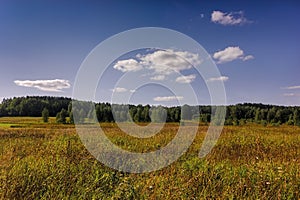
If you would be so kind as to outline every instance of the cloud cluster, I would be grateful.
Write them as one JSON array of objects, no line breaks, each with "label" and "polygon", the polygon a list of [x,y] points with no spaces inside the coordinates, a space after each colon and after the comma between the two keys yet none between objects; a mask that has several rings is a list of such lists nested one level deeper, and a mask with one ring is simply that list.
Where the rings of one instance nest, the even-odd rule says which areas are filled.
[{"label": "cloud cluster", "polygon": [[255,58],[251,55],[245,55],[244,52],[240,47],[236,46],[230,46],[222,50],[218,51],[213,54],[213,59],[214,57],[215,61],[216,59],[218,64],[229,62],[235,60],[240,59],[244,61],[250,60]]},{"label": "cloud cluster", "polygon": [[147,69],[153,71],[153,76],[149,79],[154,80],[164,80],[169,75],[173,73],[179,73],[184,70],[190,69],[194,66],[199,66],[202,62],[198,54],[193,53],[185,51],[177,51],[170,49],[166,50],[158,50],[144,55],[138,54],[135,59],[120,60],[112,67],[123,72],[133,72],[138,71],[142,69]]},{"label": "cloud cluster", "polygon": [[117,62],[114,66],[114,68],[123,72],[136,71],[141,70],[142,68],[142,67],[139,62],[133,59],[129,59],[125,60],[121,60]]},{"label": "cloud cluster", "polygon": [[159,96],[152,99],[155,101],[160,102],[164,102],[178,100],[182,100],[183,98],[183,96],[167,96],[161,97]]},{"label": "cloud cluster", "polygon": [[225,13],[221,11],[213,11],[211,15],[211,21],[218,24],[225,25],[241,25],[247,23],[251,22],[244,17],[244,13],[242,11],[236,12]]},{"label": "cloud cluster", "polygon": [[225,76],[219,76],[221,77],[216,77],[210,78],[207,80],[208,82],[221,81],[225,82],[225,81],[229,80],[229,77]]},{"label": "cloud cluster", "polygon": [[196,77],[196,75],[195,74],[191,74],[191,75],[184,76],[180,76],[176,78],[176,82],[181,83],[191,83]]},{"label": "cloud cluster", "polygon": [[71,85],[68,80],[59,79],[56,79],[52,80],[15,80],[14,82],[16,85],[26,87],[31,87],[36,88],[43,91],[56,92],[62,92],[62,89],[65,89],[70,88]]}]

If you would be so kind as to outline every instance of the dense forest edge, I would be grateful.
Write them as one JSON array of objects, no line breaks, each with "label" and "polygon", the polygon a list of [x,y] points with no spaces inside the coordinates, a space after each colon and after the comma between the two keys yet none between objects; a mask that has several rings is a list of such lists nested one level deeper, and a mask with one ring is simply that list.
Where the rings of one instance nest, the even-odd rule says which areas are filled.
[{"label": "dense forest edge", "polygon": [[[42,117],[44,122],[48,122],[48,117],[56,117],[56,123],[74,123],[73,112],[80,113],[78,114],[84,118],[77,120],[83,123],[87,122],[88,120],[96,117],[99,122],[115,122],[115,120],[127,122],[130,118],[135,122],[149,122],[153,121],[180,122],[181,119],[197,121],[201,123],[208,124],[211,119],[211,113],[219,106],[210,106],[206,105],[192,106],[187,105],[170,107],[143,105],[128,105],[104,103],[96,103],[92,102],[76,101],[80,109],[74,108],[72,110],[72,99],[65,97],[37,96],[28,96],[26,97],[17,97],[4,99],[0,105],[0,117],[15,116],[13,117],[19,116]],[[225,125],[242,125],[248,123],[256,123],[264,125],[270,124],[273,125],[279,125],[283,124],[300,126],[300,106],[288,106],[268,105],[256,103],[244,103],[240,104],[226,106],[226,112]]]}]

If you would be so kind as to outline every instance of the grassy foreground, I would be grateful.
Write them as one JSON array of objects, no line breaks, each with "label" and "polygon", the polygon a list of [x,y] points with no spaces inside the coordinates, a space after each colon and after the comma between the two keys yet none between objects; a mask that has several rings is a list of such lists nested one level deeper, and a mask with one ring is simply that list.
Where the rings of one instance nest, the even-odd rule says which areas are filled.
[{"label": "grassy foreground", "polygon": [[[171,165],[158,171],[142,174],[132,174],[119,172],[109,168],[100,163],[85,149],[76,133],[74,126],[70,125],[43,124],[39,118],[0,118],[0,199],[7,199],[158,199],[300,199],[300,128],[291,126],[265,127],[256,125],[232,126],[225,127],[217,144],[209,155],[203,159],[198,158],[198,154],[208,126],[200,126],[195,140],[186,153]],[[149,152],[164,146],[175,136],[179,124],[167,124],[160,133],[150,139],[135,139],[121,132],[115,124],[102,124],[108,137],[117,145],[127,150],[139,152]]]}]

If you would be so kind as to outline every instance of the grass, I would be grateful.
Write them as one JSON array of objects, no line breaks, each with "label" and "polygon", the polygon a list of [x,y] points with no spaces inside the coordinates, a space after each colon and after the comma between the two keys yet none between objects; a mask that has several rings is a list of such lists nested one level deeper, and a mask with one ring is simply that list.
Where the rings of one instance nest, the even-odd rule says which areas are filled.
[{"label": "grass", "polygon": [[[36,118],[6,118],[0,118],[0,124],[21,124],[25,127],[13,128],[0,126],[0,199],[7,199],[300,199],[300,128],[291,126],[265,127],[257,125],[229,126],[225,127],[217,144],[207,157],[200,159],[198,154],[208,126],[200,126],[195,140],[186,153],[170,166],[154,172],[141,174],[123,173],[109,168],[98,162],[83,146],[72,125],[43,124]],[[111,141],[124,149],[137,152],[149,152],[163,147],[173,138],[178,128],[178,124],[167,124],[160,133],[149,139],[137,139],[123,133],[115,124],[108,123],[101,125]],[[188,133],[189,125],[184,127]]]},{"label": "grass", "polygon": [[[35,124],[39,124],[43,123],[43,121],[41,117],[0,117],[0,123],[6,123],[23,124],[28,124],[26,125]],[[55,117],[49,117],[49,123],[55,123]]]}]

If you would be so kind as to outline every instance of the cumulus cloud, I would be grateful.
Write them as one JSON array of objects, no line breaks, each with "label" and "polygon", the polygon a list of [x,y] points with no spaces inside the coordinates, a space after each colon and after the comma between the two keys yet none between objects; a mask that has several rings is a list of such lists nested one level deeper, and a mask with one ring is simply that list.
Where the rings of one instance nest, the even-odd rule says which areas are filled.
[{"label": "cumulus cloud", "polygon": [[247,23],[251,22],[244,17],[244,13],[241,11],[237,12],[233,12],[227,13],[220,11],[213,11],[211,15],[211,21],[218,24],[225,25],[241,25]]},{"label": "cumulus cloud", "polygon": [[160,81],[165,79],[165,75],[157,75],[149,78],[152,80]]},{"label": "cumulus cloud", "polygon": [[219,64],[229,62],[235,60],[240,59],[244,61],[251,60],[249,59],[254,59],[254,56],[250,55],[246,55],[245,56],[244,51],[237,46],[230,46],[222,50],[218,51],[213,54],[213,57]]},{"label": "cumulus cloud", "polygon": [[139,62],[133,59],[129,59],[125,60],[121,60],[116,63],[113,67],[118,70],[123,71],[121,72],[137,71],[142,69],[142,67]]},{"label": "cumulus cloud", "polygon": [[43,91],[56,92],[61,92],[63,88],[64,89],[70,88],[71,85],[68,80],[59,79],[56,79],[52,80],[15,80],[14,83],[19,86],[27,87],[31,87],[36,88]]},{"label": "cumulus cloud", "polygon": [[152,53],[150,53],[144,56],[140,57],[141,62],[145,68],[152,70],[154,70],[155,75],[156,74],[163,75],[167,75],[171,74],[175,72],[179,72],[184,70],[192,68],[193,65],[199,65],[201,62],[200,58],[199,60],[199,55],[184,51],[179,51],[169,50],[165,51],[161,50],[159,50]]},{"label": "cumulus cloud", "polygon": [[119,93],[123,92],[127,92],[128,90],[125,88],[120,87],[116,87],[116,88],[110,90],[113,92]]},{"label": "cumulus cloud", "polygon": [[162,97],[158,96],[159,97],[156,97],[152,100],[159,102],[164,102],[177,100],[181,100],[184,98],[181,96],[166,96]]},{"label": "cumulus cloud", "polygon": [[[175,72],[179,72],[184,70],[189,69],[200,64],[201,64],[202,60],[200,58],[198,54],[193,53],[185,51],[177,51],[169,49],[167,50],[158,50],[144,55],[138,54],[135,59],[130,59],[118,61],[114,66],[114,68],[123,72],[133,71],[137,71],[143,68],[146,69],[153,70],[155,75],[165,75],[163,76],[169,75]],[[151,80],[162,80],[166,77],[160,76],[154,76]]]},{"label": "cumulus cloud", "polygon": [[207,80],[208,82],[221,81],[225,82],[225,81],[229,80],[229,77],[225,76],[219,76],[221,77],[216,77],[210,78]]},{"label": "cumulus cloud", "polygon": [[176,78],[176,82],[181,83],[191,83],[196,77],[196,75],[195,74],[191,74],[191,75],[184,76],[180,76]]},{"label": "cumulus cloud", "polygon": [[281,89],[286,89],[291,90],[296,89],[300,89],[300,86],[287,86],[289,87],[284,87]]}]

